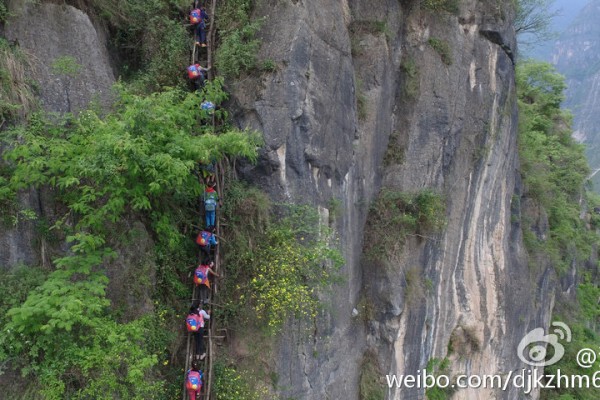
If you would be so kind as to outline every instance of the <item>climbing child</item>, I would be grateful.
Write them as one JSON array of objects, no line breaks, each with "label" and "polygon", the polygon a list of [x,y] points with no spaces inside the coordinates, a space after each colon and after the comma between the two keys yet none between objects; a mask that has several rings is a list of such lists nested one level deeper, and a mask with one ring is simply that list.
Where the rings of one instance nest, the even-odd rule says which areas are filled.
[{"label": "climbing child", "polygon": [[206,79],[206,72],[211,68],[205,68],[198,64],[193,64],[187,67],[187,71],[190,82],[193,86],[193,90],[201,90],[203,86]]},{"label": "climbing child", "polygon": [[196,243],[199,245],[201,250],[203,254],[203,259],[210,259],[210,250],[218,245],[215,234],[214,235],[215,227],[213,226],[207,226],[204,230],[200,232],[196,239]]},{"label": "climbing child", "polygon": [[202,47],[206,47],[206,20],[209,18],[203,7],[199,8],[194,8],[190,13],[190,22],[194,27],[195,44]]},{"label": "climbing child", "polygon": [[197,267],[194,273],[194,282],[199,288],[199,297],[201,301],[207,301],[210,288],[209,274],[210,274],[218,278],[221,276],[212,269],[215,263],[206,258],[202,264]]},{"label": "climbing child", "polygon": [[203,200],[205,212],[205,218],[206,226],[215,226],[217,203],[220,207],[222,204],[218,195],[213,186],[207,185],[203,195]]},{"label": "climbing child", "polygon": [[186,387],[188,394],[189,400],[195,400],[200,399],[200,394],[203,383],[202,381],[203,377],[203,372],[199,369],[198,362],[194,360],[192,363],[191,369],[187,371],[186,382]]},{"label": "climbing child", "polygon": [[205,321],[210,319],[210,312],[204,311],[202,301],[198,306],[192,305],[186,319],[186,323],[187,331],[193,334],[195,341],[195,359],[203,360],[205,358],[206,354],[204,343],[204,335]]}]

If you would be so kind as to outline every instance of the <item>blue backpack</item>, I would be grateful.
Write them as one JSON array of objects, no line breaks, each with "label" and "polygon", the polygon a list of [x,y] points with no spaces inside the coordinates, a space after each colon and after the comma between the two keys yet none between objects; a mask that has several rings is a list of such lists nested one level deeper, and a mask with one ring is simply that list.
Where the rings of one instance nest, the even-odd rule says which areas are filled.
[{"label": "blue backpack", "polygon": [[215,211],[217,202],[218,194],[215,192],[205,192],[204,195],[204,200],[205,210],[208,211]]}]

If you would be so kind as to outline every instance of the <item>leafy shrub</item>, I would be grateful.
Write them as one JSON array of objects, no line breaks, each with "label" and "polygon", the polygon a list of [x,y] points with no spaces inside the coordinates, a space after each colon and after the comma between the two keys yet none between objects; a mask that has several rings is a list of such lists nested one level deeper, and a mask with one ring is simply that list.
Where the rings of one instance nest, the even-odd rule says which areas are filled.
[{"label": "leafy shrub", "polygon": [[[435,377],[439,375],[443,375],[450,376],[451,374],[450,367],[450,363],[447,357],[441,360],[436,358],[429,359],[429,361],[426,368],[428,373],[433,375]],[[443,388],[436,386],[426,389],[426,395],[427,399],[432,400],[445,400],[450,399],[457,390],[456,385],[451,384],[447,387]]]},{"label": "leafy shrub", "polygon": [[428,10],[433,11],[443,11],[455,14],[457,14],[459,10],[459,0],[422,0],[421,3],[422,7]]},{"label": "leafy shrub", "polygon": [[328,266],[333,259],[335,266],[341,265],[341,258],[338,252],[329,247],[328,239],[301,236],[297,239],[295,230],[284,222],[279,229],[275,228],[268,231],[264,244],[259,247],[254,264],[254,275],[249,283],[251,297],[250,301],[259,320],[264,320],[270,329],[277,331],[289,317],[308,320],[315,318],[319,307],[317,289],[325,287],[332,281],[331,272]]},{"label": "leafy shrub", "polygon": [[450,48],[448,42],[441,39],[431,37],[428,41],[429,45],[439,54],[443,63],[447,65],[451,65],[453,61]]},{"label": "leafy shrub", "polygon": [[4,22],[8,18],[9,12],[8,14],[8,9],[7,5],[6,0],[0,0],[0,23]]},{"label": "leafy shrub", "polygon": [[262,64],[262,70],[268,72],[273,72],[277,69],[277,65],[274,60],[268,59],[266,60],[264,60]]},{"label": "leafy shrub", "polygon": [[404,77],[404,94],[409,98],[413,99],[417,97],[419,93],[420,89],[419,72],[415,62],[411,57],[402,61],[400,68],[403,73]]},{"label": "leafy shrub", "polygon": [[191,35],[186,30],[181,22],[181,11],[185,6],[176,1],[156,0],[95,0],[90,3],[111,28],[114,50],[121,53],[121,58],[124,62],[121,69],[122,75],[127,79],[133,80],[136,92],[141,93],[156,90],[166,86],[182,87],[185,83],[183,70],[189,63],[189,47]]},{"label": "leafy shrub", "polygon": [[318,216],[315,210],[307,206],[278,206],[276,213],[272,212],[272,206],[265,194],[256,189],[234,183],[226,194],[227,202],[222,213],[227,222],[226,245],[223,249],[226,256],[227,280],[219,293],[226,302],[222,311],[228,323],[232,324],[245,314],[252,313],[271,333],[277,332],[288,318],[312,319],[316,314],[320,306],[316,294],[333,282],[335,271],[343,261],[326,228],[320,228]]},{"label": "leafy shrub", "polygon": [[32,84],[26,78],[26,68],[30,67],[27,55],[18,47],[13,47],[4,39],[0,38],[0,128],[8,121],[14,121],[29,114],[35,106],[36,101],[34,97]]},{"label": "leafy shrub", "polygon": [[368,99],[364,93],[363,86],[363,81],[360,79],[356,79],[356,94],[357,110],[357,114],[359,121],[365,121],[368,115],[367,104]]},{"label": "leafy shrub", "polygon": [[257,56],[261,41],[254,37],[260,28],[260,22],[253,22],[245,25],[238,29],[234,29],[227,32],[222,39],[216,53],[216,65],[220,73],[226,77],[231,78],[238,77],[241,72],[251,70],[255,68],[257,64]]},{"label": "leafy shrub", "polygon": [[267,393],[263,390],[253,388],[250,382],[255,382],[255,377],[251,377],[239,372],[234,368],[226,365],[218,361],[214,366],[214,391],[217,400],[258,400],[267,398]]},{"label": "leafy shrub", "polygon": [[385,400],[386,390],[385,386],[381,383],[380,379],[383,374],[381,372],[377,364],[377,360],[373,354],[368,353],[364,358],[361,366],[360,385],[359,383],[360,395],[360,400]]},{"label": "leafy shrub", "polygon": [[[443,197],[430,190],[426,190],[416,193],[406,193],[388,189],[383,189],[370,209],[368,221],[367,237],[364,244],[368,248],[367,255],[374,259],[384,260],[400,251],[400,247],[408,235],[422,236],[439,230],[445,225],[445,206]],[[395,232],[394,236],[388,233]]]}]

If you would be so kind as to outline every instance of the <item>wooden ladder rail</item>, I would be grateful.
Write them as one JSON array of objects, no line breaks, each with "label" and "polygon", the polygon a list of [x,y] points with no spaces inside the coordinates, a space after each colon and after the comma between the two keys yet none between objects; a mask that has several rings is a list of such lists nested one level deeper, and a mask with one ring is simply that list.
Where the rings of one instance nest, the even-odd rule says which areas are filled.
[{"label": "wooden ladder rail", "polygon": [[[212,317],[209,324],[208,337],[208,342],[206,347],[207,355],[204,361],[204,369],[203,369],[205,380],[204,385],[204,393],[200,394],[203,400],[210,400],[212,390],[213,372],[213,359],[215,355],[213,343],[213,339],[217,330],[215,321]],[[210,26],[207,35],[207,56],[208,80],[214,79],[215,75],[213,67],[213,50],[216,39],[216,25],[215,21],[216,7],[217,0],[212,0],[210,6]],[[191,354],[191,348],[192,335],[188,333],[186,355],[186,365],[184,371],[183,400],[187,400],[188,398],[185,386],[185,379],[190,368],[190,362],[193,357]],[[215,271],[223,277],[224,271],[221,267],[220,244],[215,249]],[[215,169],[215,176],[218,171],[220,176],[217,176],[217,191],[222,197],[223,179],[223,174],[220,166]],[[217,293],[218,289],[218,281],[214,280],[212,289],[209,293],[209,302],[212,316],[212,305],[213,295]],[[194,39],[193,48],[191,58],[191,64],[194,64],[199,58],[199,51]],[[194,284],[192,294],[192,303],[197,300],[197,288]],[[219,218],[217,218],[216,225],[217,236],[220,237],[221,233]],[[214,131],[215,125],[215,119],[213,116],[212,121]]]}]

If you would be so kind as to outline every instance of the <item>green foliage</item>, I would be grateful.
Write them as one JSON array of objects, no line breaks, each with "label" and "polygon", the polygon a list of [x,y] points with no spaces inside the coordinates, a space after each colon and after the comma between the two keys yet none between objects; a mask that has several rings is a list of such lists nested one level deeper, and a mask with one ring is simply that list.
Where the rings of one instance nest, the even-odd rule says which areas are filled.
[{"label": "green foliage", "polygon": [[387,149],[383,161],[385,166],[397,165],[402,164],[405,158],[405,149],[401,142],[401,132],[395,130],[390,136]]},{"label": "green foliage", "polygon": [[[64,398],[87,398],[110,399],[118,397],[137,398],[150,395],[160,388],[160,382],[155,382],[146,387],[136,385],[149,368],[156,364],[156,356],[148,353],[141,343],[147,334],[148,321],[142,319],[126,324],[120,324],[104,316],[104,309],[109,303],[103,296],[107,279],[101,273],[91,273],[85,280],[83,272],[78,274],[75,270],[85,268],[91,260],[70,260],[66,257],[57,262],[59,269],[51,273],[46,281],[38,288],[30,292],[23,304],[14,304],[7,314],[8,322],[4,325],[0,343],[1,348],[0,359],[12,361],[13,366],[20,367],[24,376],[31,375],[44,384],[40,386],[45,398],[55,399]],[[68,261],[81,262],[71,270],[65,265]],[[42,274],[34,280],[43,279]]]},{"label": "green foliage", "polygon": [[63,56],[55,59],[51,64],[51,68],[54,74],[60,75],[64,75],[70,78],[75,78],[80,72],[82,67],[83,66],[76,62],[75,58],[71,56]]},{"label": "green foliage", "polygon": [[257,31],[260,29],[261,21],[256,21],[247,24],[238,29],[231,30],[225,33],[219,46],[216,53],[216,65],[220,73],[228,78],[238,77],[242,72],[251,70],[255,68],[257,64],[257,56],[261,41],[255,38]]},{"label": "green foliage", "polygon": [[[562,342],[565,350],[563,357],[556,364],[545,367],[545,374],[556,374],[559,368],[563,376],[572,376],[576,375],[587,376],[590,382],[593,382],[594,373],[598,370],[594,367],[590,368],[583,368],[577,364],[577,353],[582,349],[586,348],[597,349],[600,342],[600,337],[597,332],[598,326],[598,317],[600,310],[597,303],[597,299],[600,294],[600,290],[596,284],[584,283],[578,289],[578,295],[581,311],[577,318],[569,323],[572,335],[572,342]],[[572,387],[541,390],[540,398],[545,400],[566,399],[571,398],[581,400],[592,400],[597,399],[597,389],[590,385],[589,389],[582,385],[580,387]],[[590,312],[595,315],[594,319],[589,321],[585,319]],[[591,305],[586,297],[592,297],[596,296]]]},{"label": "green foliage", "polygon": [[[584,186],[589,170],[582,147],[571,136],[570,124],[572,116],[560,108],[565,86],[564,79],[548,64],[531,61],[519,63],[517,70],[517,85],[520,115],[519,126],[519,151],[525,195],[535,200],[538,206],[544,210],[548,217],[549,232],[542,238],[530,229],[527,222],[536,216],[524,216],[524,241],[531,256],[554,266],[559,273],[568,271],[572,266],[585,264],[599,243],[597,234],[587,229],[585,220],[581,218],[581,202],[586,196]],[[600,289],[594,279],[596,272],[583,274],[583,278],[577,289],[577,302],[573,304],[559,303],[557,309],[567,313],[560,319],[570,326],[573,338],[570,343],[564,342],[565,354],[557,364],[546,367],[545,373],[554,374],[559,368],[563,375],[588,375],[591,379],[594,369],[583,369],[576,364],[576,353],[583,348],[597,348],[599,343],[598,328],[600,309],[597,300],[600,296]],[[541,399],[597,399],[596,390],[575,387],[541,391]],[[595,207],[599,200],[588,193],[589,209]],[[590,224],[593,228],[596,224],[595,215],[590,215]]]},{"label": "green foliage", "polygon": [[439,12],[443,11],[448,12],[454,14],[458,14],[459,10],[459,0],[421,0],[421,6],[426,9],[432,11]]},{"label": "green foliage", "polygon": [[259,139],[256,133],[225,129],[219,136],[212,134],[212,127],[197,125],[202,116],[199,106],[202,99],[210,98],[218,105],[226,96],[219,91],[223,82],[217,81],[208,85],[204,93],[187,93],[174,89],[148,96],[133,95],[121,88],[113,113],[101,116],[90,110],[76,116],[55,117],[51,120],[39,114],[32,117],[29,124],[9,130],[6,141],[9,149],[3,155],[15,167],[10,171],[9,190],[3,192],[5,198],[14,197],[17,191],[29,187],[50,187],[68,212],[58,217],[51,229],[65,234],[70,245],[70,254],[54,260],[55,269],[40,286],[8,311],[0,344],[2,360],[11,360],[26,375],[33,374],[44,382],[43,393],[47,398],[162,398],[166,390],[163,381],[146,379],[156,365],[168,339],[157,331],[166,329],[152,314],[129,322],[117,322],[105,294],[108,280],[102,269],[116,254],[111,249],[119,239],[115,227],[124,217],[144,220],[158,243],[159,278],[172,283],[174,271],[165,270],[167,262],[186,257],[175,255],[174,249],[184,247],[183,227],[190,227],[192,219],[186,210],[192,209],[202,189],[193,173],[197,162],[239,156],[255,159]]},{"label": "green foliage", "polygon": [[404,274],[406,284],[405,291],[405,301],[407,305],[412,306],[417,305],[420,301],[424,299],[426,292],[425,282],[422,269],[416,268],[409,268]]},{"label": "green foliage", "polygon": [[228,324],[234,324],[244,315],[250,314],[272,333],[277,332],[288,318],[310,319],[315,316],[319,308],[316,292],[332,284],[334,271],[342,264],[342,258],[326,228],[319,227],[318,216],[315,210],[307,206],[277,206],[278,219],[273,218],[272,207],[266,195],[257,189],[234,182],[226,192],[227,201],[222,211],[222,216],[228,222],[224,247],[227,280],[223,282],[220,293],[225,303],[222,311]]},{"label": "green foliage", "polygon": [[269,72],[273,72],[277,70],[277,64],[271,59],[267,59],[263,61],[261,69],[264,71]]},{"label": "green foliage", "polygon": [[380,381],[381,376],[383,375],[377,365],[377,362],[374,355],[368,354],[364,359],[361,368],[360,382],[359,386],[360,392],[360,400],[383,400],[386,396],[386,388]]},{"label": "green foliage", "polygon": [[419,94],[420,90],[420,83],[419,72],[415,62],[411,57],[402,61],[400,68],[403,74],[404,78],[404,87],[403,87],[405,96],[412,99],[416,98]]},{"label": "green foliage", "polygon": [[43,283],[46,279],[47,271],[37,267],[19,266],[11,269],[10,271],[4,267],[0,269],[0,291],[7,295],[0,297],[0,326],[5,326],[9,320],[6,313],[12,308],[21,304],[26,300],[28,293]]},{"label": "green foliage", "polygon": [[6,0],[0,0],[0,23],[2,23],[6,21],[9,15],[7,4]]},{"label": "green foliage", "polygon": [[263,244],[259,248],[254,263],[254,277],[250,280],[249,285],[251,300],[257,318],[266,322],[268,327],[274,331],[279,330],[287,319],[292,316],[298,319],[310,320],[316,317],[319,307],[319,301],[317,295],[317,289],[326,287],[331,281],[331,264],[334,263],[334,270],[342,264],[342,259],[338,251],[330,248],[330,237],[326,236],[319,238],[319,232],[314,231],[305,233],[312,236],[296,236],[305,234],[285,219],[278,228],[273,228],[268,231]]},{"label": "green foliage", "polygon": [[258,59],[257,57],[261,42],[256,36],[263,20],[251,21],[252,0],[234,0],[218,3],[217,9],[217,13],[219,17],[216,21],[219,32],[220,42],[217,47],[216,56],[216,65],[220,74],[228,78],[238,77],[243,72],[247,72],[257,67]]},{"label": "green foliage", "polygon": [[[35,100],[31,83],[27,78],[26,69],[29,65],[28,59],[25,53],[17,46],[12,46],[4,39],[0,38],[0,128],[8,121],[14,121],[27,115],[35,107]],[[0,178],[0,183],[2,183],[2,178]]]},{"label": "green foliage", "polygon": [[167,19],[159,16],[154,16],[147,25],[148,29],[144,36],[144,55],[141,67],[141,72],[136,75],[133,84],[140,92],[147,90],[159,90],[168,86],[183,86],[182,69],[189,64],[188,43],[190,36],[180,21]]},{"label": "green foliage", "polygon": [[137,92],[147,92],[169,86],[183,87],[185,83],[183,69],[189,62],[189,46],[191,42],[191,36],[181,22],[181,11],[187,8],[189,3],[171,0],[92,0],[91,5],[96,11],[108,24],[113,32],[112,41],[115,51],[119,52],[124,63],[121,67],[121,73],[125,78],[133,80]]},{"label": "green foliage", "polygon": [[[400,248],[407,235],[413,235],[422,236],[439,231],[445,224],[445,203],[442,196],[430,190],[426,190],[416,193],[408,193],[387,189],[383,189],[370,209],[368,221],[368,228],[365,241],[369,249],[366,254],[372,259],[385,260],[400,252]],[[394,236],[388,233],[394,231]]]},{"label": "green foliage", "polygon": [[367,105],[367,101],[368,101],[363,89],[363,80],[356,78],[356,93],[357,109],[357,113],[359,121],[365,121],[368,115]]},{"label": "green foliage", "polygon": [[515,30],[521,44],[530,45],[537,43],[548,41],[554,38],[555,34],[551,32],[550,28],[552,21],[560,12],[560,10],[551,10],[554,0],[516,0],[516,13],[514,23]]},{"label": "green foliage", "polygon": [[250,382],[255,382],[255,377],[252,377],[238,371],[234,368],[226,365],[223,363],[217,362],[214,366],[214,391],[217,400],[258,400],[267,398],[268,393],[264,390],[253,388]]},{"label": "green foliage", "polygon": [[220,31],[226,31],[230,29],[238,29],[250,22],[250,16],[252,9],[252,0],[230,0],[226,2],[219,2],[217,10],[218,17],[217,26]]},{"label": "green foliage", "polygon": [[589,171],[582,147],[571,138],[570,122],[571,118],[568,113],[560,109],[560,104],[564,97],[563,91],[565,87],[564,80],[549,64],[528,61],[521,63],[517,69],[517,82],[520,114],[519,125],[519,151],[523,180],[526,190],[525,194],[538,202],[546,210],[550,230],[548,238],[543,241],[530,234],[525,235],[526,242],[530,251],[534,254],[549,260],[560,271],[566,271],[575,259],[582,260],[588,257],[593,244],[597,242],[596,236],[585,228],[585,224],[580,218],[580,207],[578,199],[582,196],[584,183]]},{"label": "green foliage", "polygon": [[390,36],[391,34],[388,27],[386,21],[374,20],[355,20],[350,23],[349,30],[351,34],[364,34],[369,33],[375,35],[382,34],[386,35],[386,38]]},{"label": "green foliage", "polygon": [[[450,367],[450,363],[447,357],[441,360],[436,358],[433,358],[428,361],[428,363],[426,367],[428,374],[431,374],[435,377],[442,374],[447,376],[451,375]],[[426,398],[429,400],[443,400],[450,399],[457,390],[451,383],[448,387],[443,388],[436,386],[426,389]]]},{"label": "green foliage", "polygon": [[439,54],[443,63],[447,65],[451,65],[453,61],[450,47],[447,41],[437,38],[431,37],[428,41],[429,45]]}]

